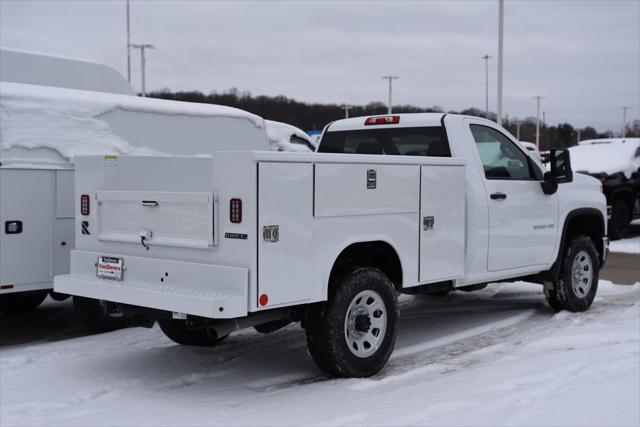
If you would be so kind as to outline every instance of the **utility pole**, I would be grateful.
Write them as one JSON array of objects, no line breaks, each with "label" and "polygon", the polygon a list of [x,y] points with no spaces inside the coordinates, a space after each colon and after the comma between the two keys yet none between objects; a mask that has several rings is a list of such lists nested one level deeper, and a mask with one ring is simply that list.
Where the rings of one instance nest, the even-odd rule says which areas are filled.
[{"label": "utility pole", "polygon": [[629,108],[630,110],[630,107],[626,106],[622,106],[624,107],[619,107],[622,109],[623,113],[622,132],[622,138],[625,138],[626,136],[626,113]]},{"label": "utility pole", "polygon": [[491,57],[487,54],[486,55],[482,57],[485,61],[485,110],[486,118],[488,118],[489,114],[489,99],[488,78],[488,61]]},{"label": "utility pole", "polygon": [[127,78],[129,83],[131,83],[131,56],[130,51],[131,47],[130,38],[130,7],[129,0],[126,0],[126,20],[127,42]]},{"label": "utility pole", "polygon": [[577,143],[578,145],[581,139],[581,129],[577,129]]},{"label": "utility pole", "polygon": [[497,93],[497,124],[501,126],[502,124],[502,88],[503,66],[503,42],[504,0],[499,0],[499,17],[498,40],[498,79],[497,86],[498,84]]},{"label": "utility pole", "polygon": [[516,124],[516,138],[519,142],[520,140],[520,129],[521,123],[518,121]]},{"label": "utility pole", "polygon": [[[547,148],[548,148],[547,143],[547,135],[546,118],[544,110],[542,113],[543,119],[542,117],[543,133],[543,140],[544,144],[543,145]],[[537,148],[540,150],[540,147]]]},{"label": "utility pole", "polygon": [[388,81],[388,114],[392,114],[392,80],[400,78],[397,76],[387,75],[389,76],[383,76],[382,79],[387,79]]},{"label": "utility pole", "polygon": [[141,53],[141,87],[142,97],[146,97],[146,70],[145,72],[146,64],[145,49],[155,49],[154,45],[148,44],[131,44],[130,46],[137,49],[140,49]]},{"label": "utility pole", "polygon": [[341,108],[344,110],[345,110],[345,118],[349,118],[349,110],[354,106],[347,104],[342,104]]},{"label": "utility pole", "polygon": [[543,96],[534,96],[533,99],[536,99],[536,134],[535,143],[538,148],[540,147],[540,100],[545,97]]}]

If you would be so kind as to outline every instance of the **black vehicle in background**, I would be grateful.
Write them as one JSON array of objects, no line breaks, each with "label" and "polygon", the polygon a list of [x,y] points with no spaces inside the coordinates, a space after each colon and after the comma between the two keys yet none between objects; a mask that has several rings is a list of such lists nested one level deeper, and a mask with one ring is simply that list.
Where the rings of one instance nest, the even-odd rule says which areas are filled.
[{"label": "black vehicle in background", "polygon": [[626,237],[629,233],[631,222],[635,219],[640,219],[640,138],[613,138],[583,141],[577,146],[570,148],[572,165],[575,171],[593,176],[601,181],[603,190],[607,200],[608,210],[608,235],[610,239],[615,240]]}]

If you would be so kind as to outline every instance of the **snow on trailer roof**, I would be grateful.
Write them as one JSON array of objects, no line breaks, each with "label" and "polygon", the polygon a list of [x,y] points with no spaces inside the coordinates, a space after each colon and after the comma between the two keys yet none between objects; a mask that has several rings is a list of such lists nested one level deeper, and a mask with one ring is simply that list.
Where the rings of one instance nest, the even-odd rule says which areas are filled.
[{"label": "snow on trailer roof", "polygon": [[126,79],[116,70],[106,65],[81,59],[72,58],[8,48],[0,46],[0,81],[9,82],[40,85],[123,94],[124,95],[136,95],[134,90]]},{"label": "snow on trailer roof", "polygon": [[208,154],[222,150],[269,150],[269,144],[265,130],[264,120],[259,116],[231,107],[173,101],[53,87],[0,82],[0,158],[3,166],[30,165],[68,167],[74,156],[92,154]]},{"label": "snow on trailer roof", "polygon": [[640,138],[615,138],[611,139],[604,139],[583,141],[577,146],[569,147],[571,159],[572,169],[577,172],[586,172],[592,174],[597,174],[604,173],[608,175],[618,173],[622,173],[629,178],[640,166]]}]

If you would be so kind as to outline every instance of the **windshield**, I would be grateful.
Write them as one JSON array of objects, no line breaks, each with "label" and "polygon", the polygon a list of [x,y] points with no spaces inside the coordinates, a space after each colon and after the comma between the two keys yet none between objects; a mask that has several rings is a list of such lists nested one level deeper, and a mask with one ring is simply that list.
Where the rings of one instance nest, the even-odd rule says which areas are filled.
[{"label": "windshield", "polygon": [[415,128],[392,128],[326,132],[322,138],[318,152],[331,153],[376,154],[423,156],[452,157],[443,127],[417,127]]}]

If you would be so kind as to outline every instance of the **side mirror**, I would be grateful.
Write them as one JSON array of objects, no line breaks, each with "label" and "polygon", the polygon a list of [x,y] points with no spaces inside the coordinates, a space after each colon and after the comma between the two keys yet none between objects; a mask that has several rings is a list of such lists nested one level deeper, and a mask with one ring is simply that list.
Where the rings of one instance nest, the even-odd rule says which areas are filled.
[{"label": "side mirror", "polygon": [[551,177],[555,183],[567,183],[573,181],[573,174],[571,166],[569,149],[564,148],[555,148],[550,150],[550,155]]},{"label": "side mirror", "polygon": [[553,194],[557,191],[558,187],[558,183],[556,181],[553,177],[551,172],[545,172],[544,175],[544,179],[541,183],[541,186],[544,194],[548,195],[552,195]]}]

